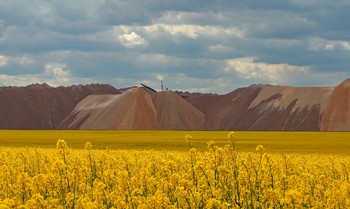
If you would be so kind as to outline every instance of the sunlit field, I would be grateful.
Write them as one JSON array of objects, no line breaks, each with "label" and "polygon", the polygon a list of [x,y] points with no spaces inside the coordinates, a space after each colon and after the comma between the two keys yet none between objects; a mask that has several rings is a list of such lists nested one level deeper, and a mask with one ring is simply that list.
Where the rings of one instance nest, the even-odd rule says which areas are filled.
[{"label": "sunlit field", "polygon": [[[188,146],[183,142],[184,135],[189,134],[193,136],[193,146],[200,150],[205,150],[207,146],[207,142],[213,140],[219,145],[223,145],[227,143],[227,131],[101,131],[79,130],[34,130],[0,130],[0,146],[15,147],[39,147],[54,148],[58,139],[63,139],[68,143],[71,148],[83,148],[86,141],[90,141],[94,146],[94,149],[132,149],[165,150],[188,151]],[[350,154],[350,132],[236,132],[237,142],[237,150],[246,152],[253,151],[258,144],[262,144],[267,149],[269,153],[275,152],[284,153],[329,153]]]},{"label": "sunlit field", "polygon": [[315,208],[350,208],[350,184],[349,180],[350,164],[348,133],[280,132],[211,132],[163,131],[0,131],[0,208],[151,208]]}]

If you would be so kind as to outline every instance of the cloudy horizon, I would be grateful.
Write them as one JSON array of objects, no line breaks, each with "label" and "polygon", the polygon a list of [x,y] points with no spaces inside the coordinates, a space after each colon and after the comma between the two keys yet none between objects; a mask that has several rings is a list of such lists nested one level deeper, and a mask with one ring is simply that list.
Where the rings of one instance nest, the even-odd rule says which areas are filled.
[{"label": "cloudy horizon", "polygon": [[323,0],[254,1],[216,0],[189,1],[121,0],[79,0],[75,1],[37,0],[30,1],[6,0],[0,2],[0,86],[20,86],[44,82],[54,86],[95,83],[107,83],[119,88],[129,87],[143,83],[159,90],[162,79],[169,89],[196,92],[227,93],[237,88],[257,84],[305,86],[333,86],[350,77],[350,31],[349,16],[350,2],[346,0],[334,2]]}]

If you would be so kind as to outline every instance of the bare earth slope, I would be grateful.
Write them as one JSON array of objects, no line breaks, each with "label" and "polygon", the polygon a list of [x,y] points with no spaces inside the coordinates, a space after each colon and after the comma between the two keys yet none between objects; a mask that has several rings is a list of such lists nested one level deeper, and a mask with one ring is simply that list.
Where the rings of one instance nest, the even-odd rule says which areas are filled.
[{"label": "bare earth slope", "polygon": [[151,89],[136,87],[126,89],[122,92],[109,85],[102,85],[96,84],[54,88],[44,84],[35,84],[25,87],[0,87],[0,129],[136,129],[214,130],[284,130],[313,131],[350,131],[350,78],[335,87],[294,87],[288,86],[254,85],[244,88],[239,88],[226,95],[179,93],[170,91],[156,92]]},{"label": "bare earth slope", "polygon": [[252,115],[251,117],[247,109],[251,103],[256,97],[260,93],[260,88],[255,85],[245,88],[240,88],[230,93],[225,95],[214,105],[210,109],[206,115],[205,129],[214,130],[229,130],[234,128],[238,130],[247,129],[250,127],[253,122],[251,120],[257,116]]},{"label": "bare earth slope", "polygon": [[204,123],[204,114],[202,113],[175,93],[168,91],[167,92],[151,93],[142,88],[132,88],[119,95],[109,95],[89,96],[80,102],[69,116],[65,119],[60,128],[77,129],[174,129],[178,130],[183,129],[193,130],[202,128]]},{"label": "bare earth slope", "polygon": [[98,84],[86,85],[76,85],[68,87],[61,87],[53,88],[46,84],[35,84],[25,87],[0,87],[0,129],[54,129],[58,126],[68,113],[70,113],[78,102],[85,97],[91,94],[110,93],[119,93],[119,91],[110,85],[102,85]]},{"label": "bare earth slope", "polygon": [[73,111],[63,122],[60,126],[60,128],[67,129],[159,129],[160,127],[157,118],[157,114],[151,96],[146,91],[141,88],[132,88],[120,95],[93,95],[86,98],[79,103]]},{"label": "bare earth slope", "polygon": [[226,96],[225,95],[209,94],[197,94],[186,97],[185,100],[187,101],[199,110],[206,115],[212,108],[214,106],[222,99]]},{"label": "bare earth slope", "polygon": [[159,92],[153,95],[153,101],[157,110],[157,118],[160,124],[162,129],[191,130],[198,130],[202,129],[205,121],[205,117],[203,113],[197,109],[174,92],[170,91],[165,91],[163,92]]},{"label": "bare earth slope", "polygon": [[321,131],[350,131],[350,79],[347,79],[336,87],[333,92],[327,105],[324,111],[321,123]]},{"label": "bare earth slope", "polygon": [[227,95],[216,104],[207,115],[206,126],[207,129],[222,130],[232,129],[237,130],[320,130],[320,125],[321,115],[331,93],[333,89],[320,87],[290,87],[265,85],[253,86],[239,89]]}]

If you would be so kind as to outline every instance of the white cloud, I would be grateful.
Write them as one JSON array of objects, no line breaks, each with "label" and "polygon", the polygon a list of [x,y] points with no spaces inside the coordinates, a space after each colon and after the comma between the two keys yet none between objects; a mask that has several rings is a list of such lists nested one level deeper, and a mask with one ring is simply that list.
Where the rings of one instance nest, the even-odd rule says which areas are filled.
[{"label": "white cloud", "polygon": [[[6,76],[10,80],[21,83],[25,77],[28,83],[37,82],[65,85],[88,79],[99,82],[116,84],[119,88],[137,84],[144,79],[152,81],[159,86],[156,74],[162,75],[169,87],[178,86],[183,89],[200,88],[207,86],[217,92],[229,91],[236,87],[265,82],[282,83],[283,79],[295,79],[295,72],[302,73],[306,71],[290,69],[300,67],[283,64],[273,64],[265,63],[267,59],[279,63],[310,66],[311,72],[287,84],[324,84],[323,76],[317,81],[314,74],[334,74],[338,71],[343,71],[345,75],[338,78],[350,77],[349,71],[344,70],[349,66],[348,56],[350,49],[350,43],[347,39],[349,32],[347,21],[348,14],[345,3],[349,4],[349,0],[340,0],[336,4],[326,0],[292,0],[287,4],[274,1],[255,2],[247,1],[234,2],[222,0],[220,4],[209,1],[197,2],[171,1],[161,2],[152,0],[141,3],[137,0],[123,1],[90,0],[66,1],[47,1],[37,0],[24,2],[17,0],[11,1],[0,1],[0,43],[1,47],[0,58],[0,73],[19,74],[15,77]],[[252,58],[245,60],[226,60],[229,56],[249,58],[251,56],[261,57],[260,61]],[[184,73],[192,78],[176,76],[180,84],[176,85],[171,83],[176,73]],[[212,87],[213,79],[222,78],[221,87]],[[323,34],[327,39],[313,38],[315,34]],[[67,63],[67,66],[55,66],[51,62]],[[314,53],[314,51],[338,52],[326,54],[322,53]],[[20,13],[8,12],[22,8]],[[310,53],[305,53],[305,46],[309,47]],[[180,80],[188,81],[185,86]],[[142,50],[125,50],[130,48]],[[224,72],[225,66],[229,72]],[[114,82],[114,78],[121,79]]]},{"label": "white cloud", "polygon": [[39,83],[42,82],[39,78],[32,75],[15,75],[17,76],[10,75],[0,74],[0,86],[23,86],[35,83]]},{"label": "white cloud", "polygon": [[235,37],[240,38],[245,38],[245,31],[238,28],[232,27],[227,27],[212,25],[208,25],[186,24],[188,23],[180,24],[154,23],[154,24],[143,26],[131,26],[123,25],[114,27],[114,30],[117,35],[118,41],[127,47],[141,46],[148,45],[148,42],[140,35],[138,33],[144,34],[149,37],[152,38],[162,37],[165,33],[169,37],[180,37],[182,36],[191,39],[197,39],[200,37],[207,37],[212,38],[218,40]]},{"label": "white cloud", "polygon": [[24,55],[22,56],[8,56],[0,55],[0,67],[2,67],[7,65],[10,67],[8,68],[13,68],[13,66],[17,66],[21,65],[21,67],[25,67],[29,65],[31,65],[35,63],[35,61],[34,59]]},{"label": "white cloud", "polygon": [[212,12],[170,11],[165,11],[160,17],[153,20],[153,24],[144,27],[144,30],[149,33],[157,33],[164,32],[169,34],[175,36],[181,35],[192,39],[196,39],[201,36],[223,38],[224,35],[243,38],[246,32],[239,23],[236,19],[229,15],[228,17],[220,12]]},{"label": "white cloud", "polygon": [[167,80],[166,79],[167,85],[170,89],[174,86],[178,86],[177,90],[184,91],[194,92],[209,93],[229,93],[227,92],[223,92],[223,89],[228,88],[228,91],[232,91],[231,87],[232,83],[232,79],[230,77],[210,78],[198,78],[189,76],[183,73],[179,73],[171,76],[171,79]]},{"label": "white cloud", "polygon": [[209,51],[213,53],[229,53],[233,51],[233,48],[229,46],[220,44],[216,44],[214,45],[210,45],[208,48]]},{"label": "white cloud", "polygon": [[259,58],[251,57],[245,57],[243,58],[233,59],[227,60],[227,65],[225,71],[233,71],[237,73],[239,77],[247,79],[254,79],[263,80],[268,82],[272,84],[282,84],[293,77],[299,75],[308,73],[310,71],[309,67],[301,66],[296,66],[285,64],[270,64],[262,62],[256,62]]},{"label": "white cloud", "polygon": [[71,76],[69,71],[67,70],[65,65],[64,64],[50,63],[45,66],[45,74],[50,77],[51,80],[53,80],[53,82],[60,85],[64,85],[69,84]]},{"label": "white cloud", "polygon": [[125,33],[118,36],[118,40],[121,44],[125,46],[125,47],[132,48],[139,46],[147,46],[148,44],[146,40],[138,34],[134,32],[130,32],[132,33]]},{"label": "white cloud", "polygon": [[156,75],[156,79],[160,81],[164,80],[164,76],[160,74],[157,73]]},{"label": "white cloud", "polygon": [[34,63],[34,60],[32,58],[25,56],[23,56],[19,58],[19,63],[22,65],[29,65]]},{"label": "white cloud", "polygon": [[332,51],[336,49],[342,49],[340,50],[350,51],[350,42],[345,41],[333,40],[328,40],[320,38],[314,38],[310,40],[309,44],[308,49],[312,51]]},{"label": "white cloud", "polygon": [[8,61],[8,60],[6,56],[0,55],[0,67],[7,65]]},{"label": "white cloud", "polygon": [[207,25],[201,26],[203,25],[185,24],[154,24],[152,25],[144,26],[145,33],[146,32],[150,34],[155,34],[163,32],[167,33],[173,36],[183,35],[184,36],[188,38],[195,39],[196,39],[200,36],[213,36],[219,38],[226,35],[227,36],[244,37],[245,34],[244,31],[237,28],[231,27],[227,27]]},{"label": "white cloud", "polygon": [[[46,83],[52,86],[69,85],[72,83],[72,77],[70,73],[66,68],[66,64],[53,63],[49,63],[44,66],[44,70],[40,73],[32,74],[22,74],[12,75],[0,74],[1,83],[0,84],[4,86],[23,86],[35,83]],[[79,80],[83,81],[83,79]],[[78,78],[74,78],[77,79],[78,81]]]}]

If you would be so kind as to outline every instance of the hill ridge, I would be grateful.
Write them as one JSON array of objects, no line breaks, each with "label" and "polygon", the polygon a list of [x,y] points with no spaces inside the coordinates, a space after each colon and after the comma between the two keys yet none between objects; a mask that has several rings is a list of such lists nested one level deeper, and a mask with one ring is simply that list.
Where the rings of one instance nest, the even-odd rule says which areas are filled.
[{"label": "hill ridge", "polygon": [[0,87],[0,129],[158,129],[191,130],[271,130],[294,131],[350,131],[350,78],[333,87],[305,87],[283,86],[264,84],[254,84],[247,87],[238,88],[229,93],[220,95],[171,91],[156,92],[147,90],[143,87],[132,87],[119,90],[108,84],[100,84],[74,85],[67,87],[52,87],[47,84],[33,84],[22,87]]}]

